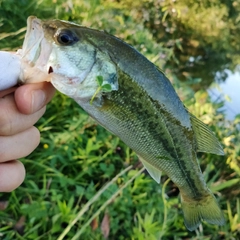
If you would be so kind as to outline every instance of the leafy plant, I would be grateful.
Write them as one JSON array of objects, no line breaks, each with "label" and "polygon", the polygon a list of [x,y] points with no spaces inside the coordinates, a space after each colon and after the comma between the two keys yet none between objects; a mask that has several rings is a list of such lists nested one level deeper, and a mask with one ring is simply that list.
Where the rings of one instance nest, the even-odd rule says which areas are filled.
[{"label": "leafy plant", "polygon": [[112,89],[111,85],[107,83],[103,84],[104,80],[102,76],[97,76],[96,80],[98,84],[98,87],[92,97],[90,101],[90,103],[91,105],[93,101],[97,95],[100,91],[105,92],[110,92]]}]

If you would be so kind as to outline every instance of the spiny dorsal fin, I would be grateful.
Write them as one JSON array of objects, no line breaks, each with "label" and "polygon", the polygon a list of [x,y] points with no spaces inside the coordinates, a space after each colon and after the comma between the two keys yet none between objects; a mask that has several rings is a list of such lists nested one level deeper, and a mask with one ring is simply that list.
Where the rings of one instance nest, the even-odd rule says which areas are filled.
[{"label": "spiny dorsal fin", "polygon": [[138,156],[141,161],[148,172],[153,179],[158,183],[160,183],[161,175],[161,171],[156,168],[149,163],[145,160],[142,158]]},{"label": "spiny dorsal fin", "polygon": [[212,131],[201,121],[194,116],[195,115],[190,114],[190,117],[192,125],[193,130],[196,138],[197,144],[197,150],[200,152],[204,152],[211,153],[219,155],[224,155],[224,152],[222,147],[218,140]]}]

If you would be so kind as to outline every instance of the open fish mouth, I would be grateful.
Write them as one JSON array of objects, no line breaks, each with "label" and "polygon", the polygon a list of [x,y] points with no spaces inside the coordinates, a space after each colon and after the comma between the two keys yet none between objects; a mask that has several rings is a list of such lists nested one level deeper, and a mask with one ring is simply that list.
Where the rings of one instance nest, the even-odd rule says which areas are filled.
[{"label": "open fish mouth", "polygon": [[34,16],[30,16],[27,21],[27,30],[24,41],[22,49],[18,50],[17,54],[20,55],[21,61],[21,70],[19,78],[19,84],[37,82],[50,81],[52,77],[48,75],[54,71],[46,64],[50,56],[52,49],[52,44],[46,40],[42,26],[42,21]]},{"label": "open fish mouth", "polygon": [[31,63],[35,63],[37,60],[40,54],[40,50],[41,43],[44,37],[44,34],[42,28],[42,21],[36,17],[30,16],[27,21],[27,30],[24,41],[22,51],[22,57],[29,61]]}]

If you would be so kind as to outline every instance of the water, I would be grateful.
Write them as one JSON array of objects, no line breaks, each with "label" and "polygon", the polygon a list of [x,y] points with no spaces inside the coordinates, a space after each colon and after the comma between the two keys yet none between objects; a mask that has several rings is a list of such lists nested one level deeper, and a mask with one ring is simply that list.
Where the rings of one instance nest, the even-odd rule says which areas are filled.
[{"label": "water", "polygon": [[222,99],[226,102],[225,103],[224,109],[226,113],[226,118],[230,120],[233,120],[237,114],[240,114],[240,73],[238,72],[237,72],[233,74],[229,72],[228,73],[229,75],[225,82],[218,84],[214,84],[210,87],[208,91],[213,101],[217,100],[218,99]]}]

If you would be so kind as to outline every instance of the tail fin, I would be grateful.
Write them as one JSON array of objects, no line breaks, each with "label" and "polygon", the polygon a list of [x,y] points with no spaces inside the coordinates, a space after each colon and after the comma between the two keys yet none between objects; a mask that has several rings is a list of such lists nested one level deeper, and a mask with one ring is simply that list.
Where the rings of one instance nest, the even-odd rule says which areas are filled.
[{"label": "tail fin", "polygon": [[190,201],[182,196],[181,195],[182,204],[182,208],[184,216],[184,222],[186,227],[189,231],[193,231],[194,230],[200,225],[201,221],[201,220],[205,220],[207,222],[211,224],[220,225],[224,225],[225,222],[223,214],[213,194],[209,192],[209,195],[208,195],[203,199],[199,201],[192,200]]}]

